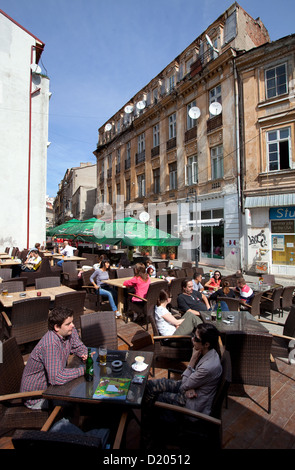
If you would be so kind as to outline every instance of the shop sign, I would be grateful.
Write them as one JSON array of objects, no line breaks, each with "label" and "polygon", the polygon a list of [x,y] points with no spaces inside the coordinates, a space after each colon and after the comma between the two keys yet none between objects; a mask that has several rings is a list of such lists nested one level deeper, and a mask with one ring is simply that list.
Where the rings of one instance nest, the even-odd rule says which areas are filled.
[{"label": "shop sign", "polygon": [[289,207],[280,207],[270,208],[269,213],[269,218],[273,220],[275,219],[279,220],[280,218],[281,220],[288,219],[294,219],[295,221],[295,207],[293,206]]}]

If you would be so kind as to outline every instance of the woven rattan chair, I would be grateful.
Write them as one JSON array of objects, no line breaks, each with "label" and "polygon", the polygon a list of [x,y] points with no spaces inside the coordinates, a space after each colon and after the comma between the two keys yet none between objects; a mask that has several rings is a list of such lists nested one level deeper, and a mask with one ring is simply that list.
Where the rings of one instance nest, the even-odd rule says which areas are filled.
[{"label": "woven rattan chair", "polygon": [[81,284],[81,279],[78,275],[77,262],[75,261],[65,261],[62,265],[62,269],[61,278],[62,284],[74,289],[78,288]]},{"label": "woven rattan chair", "polygon": [[[135,293],[128,292],[127,307],[127,312],[126,319],[134,313],[139,315],[138,321],[144,319],[146,326],[146,330],[148,330],[148,325],[150,321],[150,316],[153,315],[155,305],[156,305],[159,294],[162,289],[168,290],[168,281],[158,281],[150,284],[146,297],[147,298],[142,298],[134,294]],[[141,302],[132,301],[132,297],[137,297]]]},{"label": "woven rattan chair", "polygon": [[85,291],[75,291],[77,292],[72,292],[59,294],[55,296],[54,307],[59,307],[70,308],[73,312],[73,321],[77,329],[80,328],[80,318],[84,313],[84,309],[86,293]]},{"label": "woven rattan chair", "polygon": [[294,294],[295,286],[288,286],[283,289],[283,290],[280,301],[281,303],[281,313],[283,317],[283,314],[284,310],[290,310],[290,309],[292,306]]},{"label": "woven rattan chair", "polygon": [[267,333],[262,334],[258,333],[243,333],[239,334],[226,334],[226,349],[230,352],[232,365],[232,383],[260,386],[268,388],[268,413],[271,413],[271,392],[270,359],[272,340],[272,335]]},{"label": "woven rattan chair", "polygon": [[222,301],[226,303],[230,311],[240,311],[240,303],[239,299],[228,297],[224,296],[226,297],[217,297],[216,301],[219,302],[219,301],[222,302]]},{"label": "woven rattan chair", "polygon": [[280,312],[281,306],[281,297],[283,290],[282,286],[281,287],[273,289],[273,290],[270,297],[269,298],[262,295],[261,299],[260,308],[261,313],[265,313],[267,312],[271,313],[271,318],[273,321],[273,314],[277,312],[281,313]]},{"label": "woven rattan chair", "polygon": [[27,280],[27,278],[13,278],[5,281],[0,285],[0,289],[3,290],[3,289],[7,289],[9,293],[17,292],[21,292],[26,290]]},{"label": "woven rattan chair", "polygon": [[224,403],[227,397],[228,390],[231,382],[231,360],[228,352],[224,351],[221,359],[222,369],[222,375],[214,398],[210,415],[204,414],[184,407],[156,401],[150,421],[152,417],[152,442],[148,449],[177,449],[182,451],[185,449],[200,449],[201,453],[204,448],[211,451],[222,449],[222,411]]},{"label": "woven rattan chair", "polygon": [[38,289],[48,288],[53,287],[57,287],[61,285],[60,278],[56,276],[49,276],[51,277],[47,277],[36,279],[35,282],[35,288]]},{"label": "woven rattan chair", "polygon": [[194,271],[192,267],[188,268],[185,268],[185,273],[187,278],[192,279],[193,279]]},{"label": "woven rattan chair", "polygon": [[60,277],[61,269],[60,267],[56,270],[52,269],[48,258],[43,258],[40,266],[36,271],[28,272],[21,272],[20,274],[20,278],[27,277],[27,285],[30,286],[35,284],[35,280],[38,278],[54,276],[56,276]]},{"label": "woven rattan chair", "polygon": [[110,349],[118,350],[118,337],[126,343],[129,349],[131,345],[128,340],[118,333],[116,317],[115,313],[110,311],[102,311],[88,314],[88,315],[81,316],[81,341],[88,347],[95,347],[97,348],[101,345],[106,345]]},{"label": "woven rattan chair", "polygon": [[186,273],[185,269],[177,269],[176,268],[175,273],[176,278],[186,278]]},{"label": "woven rattan chair", "polygon": [[1,268],[0,272],[0,276],[2,279],[4,281],[12,278],[12,269],[10,268]]},{"label": "woven rattan chair", "polygon": [[177,302],[177,298],[178,296],[182,291],[181,285],[183,280],[182,278],[175,278],[177,279],[172,279],[170,283],[168,288],[169,290],[169,294],[171,298],[171,302],[170,303],[171,307],[177,309],[178,307]]},{"label": "woven rattan chair", "polygon": [[204,272],[203,268],[198,267],[194,267],[192,268],[194,272],[195,273],[202,274],[203,276]]},{"label": "woven rattan chair", "polygon": [[192,268],[192,262],[182,262],[182,268],[186,269],[187,268]]},{"label": "woven rattan chair", "polygon": [[41,339],[48,330],[48,317],[50,301],[50,297],[35,297],[37,298],[25,299],[13,302],[9,318],[6,312],[2,311],[2,315],[5,321],[4,326],[4,336],[9,337],[15,337],[16,341],[20,345]]},{"label": "woven rattan chair", "polygon": [[131,268],[127,268],[117,269],[116,272],[117,278],[133,277],[134,275],[134,268],[130,267]]},{"label": "woven rattan chair", "polygon": [[274,325],[282,327],[282,334],[272,332],[273,338],[272,346],[271,351],[273,357],[281,357],[288,358],[289,362],[291,362],[291,360],[295,360],[295,305],[292,306],[288,315],[286,319],[285,323],[278,322],[265,319],[259,319],[259,321],[265,323],[267,327],[267,325]]},{"label": "woven rattan chair", "polygon": [[95,287],[90,283],[90,278],[94,271],[94,269],[93,269],[82,272],[82,289],[86,292],[85,305],[88,308],[95,311],[103,311],[111,309],[110,305],[108,301],[106,301],[106,297],[103,297],[96,293]]},{"label": "woven rattan chair", "polygon": [[254,294],[249,303],[250,304],[246,304],[247,309],[248,309],[253,316],[258,316],[256,317],[260,318],[260,305],[263,292],[259,292]]},{"label": "woven rattan chair", "polygon": [[191,336],[185,335],[161,336],[156,323],[154,310],[153,308],[153,312],[150,316],[150,321],[152,326],[153,334],[154,351],[153,362],[153,376],[157,360],[161,358],[169,359],[179,361],[189,361],[191,357],[192,351],[192,345]]},{"label": "woven rattan chair", "polygon": [[13,337],[3,342],[2,346],[3,350],[3,361],[0,362],[0,436],[11,436],[15,429],[41,429],[48,416],[48,411],[33,410],[26,407],[23,403],[22,399],[36,399],[42,397],[42,391],[28,392],[20,393],[20,387],[24,366],[24,362],[15,337]]}]

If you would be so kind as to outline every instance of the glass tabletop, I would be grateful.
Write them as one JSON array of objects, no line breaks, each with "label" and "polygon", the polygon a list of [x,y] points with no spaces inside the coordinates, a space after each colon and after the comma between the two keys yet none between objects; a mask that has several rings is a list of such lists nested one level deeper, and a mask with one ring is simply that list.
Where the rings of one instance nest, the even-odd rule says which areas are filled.
[{"label": "glass tabletop", "polygon": [[214,324],[218,330],[222,333],[230,334],[245,333],[249,333],[268,334],[269,332],[250,312],[246,311],[222,311],[222,320],[216,320],[212,321],[210,312],[200,312],[202,317],[203,321]]},{"label": "glass tabletop", "polygon": [[[59,385],[49,386],[47,390],[43,393],[44,398],[58,400],[86,403],[115,403],[121,405],[129,405],[133,407],[140,407],[142,400],[146,383],[152,362],[153,356],[153,352],[141,351],[124,351],[126,354],[122,355],[123,351],[119,351],[120,357],[116,357],[115,351],[108,351],[106,366],[101,366],[98,361],[98,349],[91,348],[95,353],[93,357],[94,365],[94,376],[93,381],[87,382],[84,376],[75,379],[63,385]],[[95,398],[93,397],[102,377],[121,378],[127,378],[131,380],[126,399],[110,398]],[[135,357],[140,355],[143,356],[146,369],[139,371],[134,369]],[[112,361],[122,359],[122,369],[116,373],[112,368]],[[133,383],[134,376],[143,376],[143,383]],[[80,365],[82,363],[77,359]]]}]

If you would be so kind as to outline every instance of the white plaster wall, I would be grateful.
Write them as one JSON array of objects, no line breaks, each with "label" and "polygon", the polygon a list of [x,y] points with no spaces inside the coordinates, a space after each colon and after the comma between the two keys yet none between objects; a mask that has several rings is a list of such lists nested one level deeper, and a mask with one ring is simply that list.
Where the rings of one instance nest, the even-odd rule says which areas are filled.
[{"label": "white plaster wall", "polygon": [[[0,13],[0,103],[1,107],[0,120],[1,137],[0,142],[0,197],[3,202],[2,206],[0,224],[0,250],[7,246],[17,246],[21,249],[27,246],[28,167],[29,143],[29,114],[31,46],[35,44],[35,39],[7,18]],[[41,93],[32,98],[32,144],[31,177],[30,232],[29,245],[45,241],[46,207],[46,164],[48,133],[48,125],[49,79],[41,78]]]}]

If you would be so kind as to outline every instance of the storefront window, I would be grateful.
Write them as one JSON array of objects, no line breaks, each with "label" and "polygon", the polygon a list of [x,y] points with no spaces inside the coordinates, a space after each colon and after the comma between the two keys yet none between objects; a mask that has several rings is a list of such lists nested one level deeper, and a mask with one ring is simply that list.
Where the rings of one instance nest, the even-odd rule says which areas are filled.
[{"label": "storefront window", "polygon": [[224,259],[224,236],[223,213],[223,209],[217,209],[213,210],[201,211],[201,253],[202,257],[207,258],[215,258]]},{"label": "storefront window", "polygon": [[295,266],[295,237],[294,220],[286,219],[284,220],[271,220],[271,230],[272,252],[272,263],[275,265],[284,265]]}]

